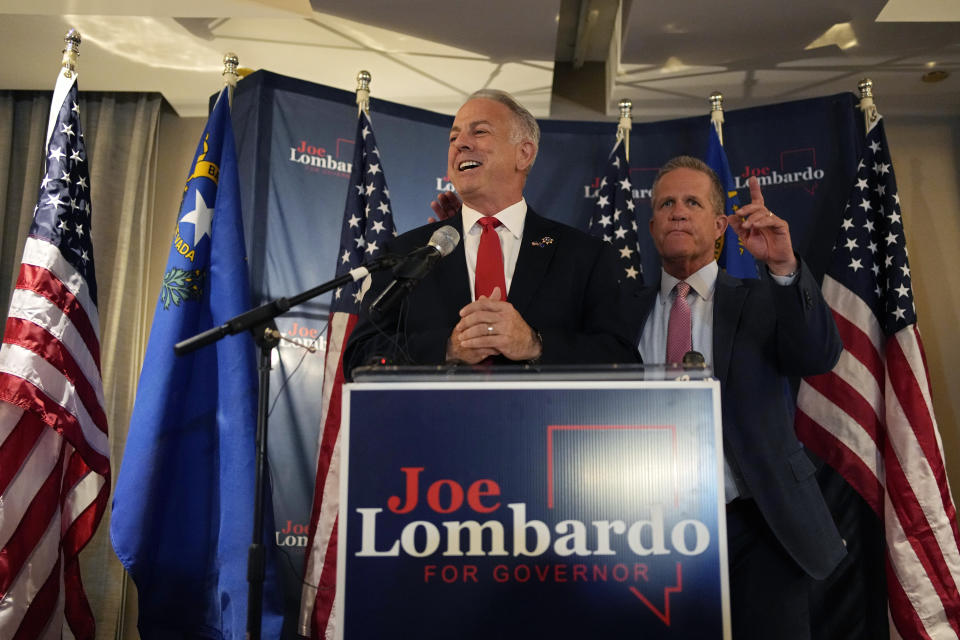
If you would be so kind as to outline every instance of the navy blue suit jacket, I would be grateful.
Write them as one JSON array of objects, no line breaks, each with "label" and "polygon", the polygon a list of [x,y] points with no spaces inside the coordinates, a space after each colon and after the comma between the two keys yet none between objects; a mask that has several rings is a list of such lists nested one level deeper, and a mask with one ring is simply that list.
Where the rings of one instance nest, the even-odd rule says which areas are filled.
[{"label": "navy blue suit jacket", "polygon": [[[796,283],[784,287],[772,282],[765,268],[760,280],[740,280],[720,271],[716,284],[713,318],[713,369],[721,384],[722,419],[725,455],[782,545],[802,569],[817,580],[827,577],[845,555],[845,547],[814,476],[816,470],[794,432],[792,399],[788,397],[788,377],[813,375],[832,370],[843,348],[832,314],[808,268],[802,264]],[[638,290],[633,297],[633,312],[640,321],[636,342],[654,305],[660,283]]]},{"label": "navy blue suit jacket", "polygon": [[[525,220],[522,241],[507,299],[532,328],[541,334],[543,346],[541,364],[638,363],[630,325],[622,317],[621,290],[617,284],[616,256],[609,245],[576,229],[543,217],[528,209]],[[462,240],[452,253],[442,259],[413,289],[403,304],[389,311],[377,322],[372,321],[368,312],[369,305],[392,279],[390,271],[375,274],[370,290],[364,297],[360,317],[348,343],[344,358],[344,374],[380,355],[400,364],[437,365],[445,362],[447,340],[458,321],[460,309],[472,301]],[[426,244],[437,227],[449,224],[462,233],[462,216],[458,214],[448,220],[419,227],[392,240],[386,247],[389,252],[402,255]],[[507,359],[500,357],[494,363],[510,363]]]}]

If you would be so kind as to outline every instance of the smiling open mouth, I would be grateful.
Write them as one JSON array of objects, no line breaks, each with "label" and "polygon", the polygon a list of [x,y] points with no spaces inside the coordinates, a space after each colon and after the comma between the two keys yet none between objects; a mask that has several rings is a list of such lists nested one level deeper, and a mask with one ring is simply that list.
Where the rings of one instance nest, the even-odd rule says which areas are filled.
[{"label": "smiling open mouth", "polygon": [[462,161],[458,166],[458,171],[468,171],[481,166],[480,162],[472,160]]}]

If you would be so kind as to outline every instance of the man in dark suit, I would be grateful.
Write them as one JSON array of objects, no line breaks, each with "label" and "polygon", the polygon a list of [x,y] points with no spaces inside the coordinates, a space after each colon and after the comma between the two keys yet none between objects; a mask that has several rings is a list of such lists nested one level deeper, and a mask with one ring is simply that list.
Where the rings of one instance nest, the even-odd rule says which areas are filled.
[{"label": "man in dark suit", "polygon": [[[750,180],[751,202],[729,218],[724,215],[724,191],[715,174],[700,160],[684,156],[671,160],[659,172],[652,189],[650,231],[662,263],[660,283],[634,294],[631,313],[639,324],[639,349],[645,362],[663,362],[674,339],[686,339],[684,348],[701,352],[721,383],[722,417],[726,473],[728,549],[734,638],[810,639],[808,593],[811,579],[824,579],[845,556],[845,548],[814,477],[814,467],[794,433],[792,404],[787,391],[787,377],[817,374],[831,370],[843,349],[832,316],[809,269],[795,256],[787,223],[766,208],[756,178]],[[730,223],[744,245],[762,265],[759,280],[741,280],[720,272],[714,259],[714,244]]]},{"label": "man in dark suit", "polygon": [[508,94],[487,89],[473,94],[457,113],[449,135],[448,172],[463,202],[462,210],[452,218],[407,232],[389,243],[388,251],[402,255],[426,244],[438,226],[453,225],[464,240],[412,289],[406,300],[372,320],[367,310],[391,279],[391,273],[378,273],[364,299],[363,311],[345,352],[344,371],[382,358],[406,364],[539,362],[545,364],[636,362],[635,350],[626,323],[621,321],[614,253],[602,241],[533,213],[523,198],[523,187],[538,150],[539,128],[534,117]]}]

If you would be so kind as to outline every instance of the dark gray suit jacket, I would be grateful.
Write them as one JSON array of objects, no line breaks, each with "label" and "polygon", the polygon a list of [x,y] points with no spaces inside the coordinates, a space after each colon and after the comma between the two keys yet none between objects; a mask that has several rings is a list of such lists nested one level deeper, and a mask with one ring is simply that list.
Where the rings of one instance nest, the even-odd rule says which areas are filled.
[{"label": "dark gray suit jacket", "polygon": [[[818,580],[830,574],[847,552],[815,478],[815,468],[794,433],[792,400],[788,396],[788,377],[815,375],[831,370],[841,354],[842,344],[830,310],[808,268],[801,263],[799,277],[793,285],[784,287],[773,283],[764,267],[760,280],[740,280],[720,271],[716,284],[713,319],[713,369],[721,384],[722,415],[725,455],[780,542],[803,570]],[[637,343],[657,297],[658,283],[635,292],[631,306],[640,326],[635,338]]]},{"label": "dark gray suit jacket", "polygon": [[[609,245],[576,229],[543,217],[528,208],[521,244],[508,299],[528,324],[541,334],[543,345],[541,364],[638,363],[632,330],[622,314],[621,291],[617,284],[616,257]],[[463,245],[461,241],[452,253],[442,259],[413,289],[405,301],[376,322],[371,320],[368,310],[370,304],[393,278],[389,271],[376,274],[369,292],[365,295],[359,320],[350,338],[344,357],[344,374],[380,355],[399,364],[435,365],[444,363],[447,340],[458,321],[460,309],[471,302],[468,274]],[[423,226],[395,238],[386,246],[389,252],[402,255],[425,245],[438,227],[449,224],[462,233],[462,218],[459,214],[447,220]],[[501,357],[494,364],[511,362]]]}]

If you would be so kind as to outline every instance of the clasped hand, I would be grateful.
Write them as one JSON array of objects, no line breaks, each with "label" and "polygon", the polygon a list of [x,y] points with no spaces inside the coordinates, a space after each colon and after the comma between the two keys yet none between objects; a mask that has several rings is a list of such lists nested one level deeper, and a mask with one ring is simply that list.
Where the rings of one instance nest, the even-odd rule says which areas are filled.
[{"label": "clasped hand", "polygon": [[447,361],[452,361],[476,364],[490,356],[501,355],[513,361],[534,360],[541,356],[542,346],[537,335],[509,302],[501,300],[501,289],[497,286],[489,297],[483,296],[462,308],[459,314],[461,319],[453,329],[447,345]]}]

